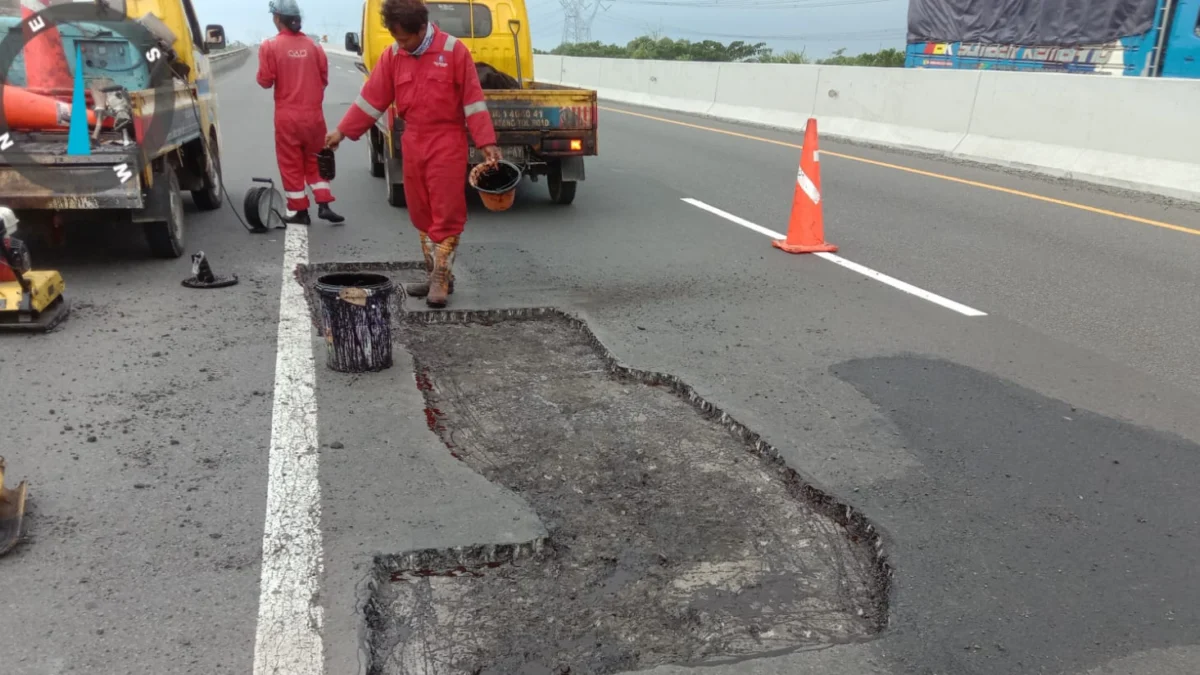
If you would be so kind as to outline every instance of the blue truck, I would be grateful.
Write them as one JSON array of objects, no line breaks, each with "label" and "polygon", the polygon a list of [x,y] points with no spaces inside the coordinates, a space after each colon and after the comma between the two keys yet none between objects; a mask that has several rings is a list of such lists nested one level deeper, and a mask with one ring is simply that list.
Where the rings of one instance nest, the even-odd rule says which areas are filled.
[{"label": "blue truck", "polygon": [[1200,0],[1090,0],[1086,2],[1016,2],[997,0],[909,0],[906,68],[976,69],[1059,72],[1135,77],[1200,78]]}]

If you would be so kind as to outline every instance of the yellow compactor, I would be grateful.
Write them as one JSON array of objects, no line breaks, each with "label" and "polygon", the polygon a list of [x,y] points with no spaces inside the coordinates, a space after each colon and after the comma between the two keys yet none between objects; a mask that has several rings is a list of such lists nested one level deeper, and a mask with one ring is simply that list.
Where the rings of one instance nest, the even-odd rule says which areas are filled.
[{"label": "yellow compactor", "polygon": [[61,323],[69,313],[69,304],[65,296],[65,284],[60,272],[52,270],[33,270],[30,256],[24,244],[14,237],[19,222],[11,208],[0,207],[0,221],[3,227],[0,236],[0,332],[46,332]]}]

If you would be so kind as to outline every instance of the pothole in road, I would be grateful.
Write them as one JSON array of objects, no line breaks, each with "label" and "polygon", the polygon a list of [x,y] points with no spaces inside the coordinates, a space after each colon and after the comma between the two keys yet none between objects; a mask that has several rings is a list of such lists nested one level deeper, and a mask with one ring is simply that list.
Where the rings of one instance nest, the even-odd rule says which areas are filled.
[{"label": "pothole in road", "polygon": [[630,370],[616,363],[582,323],[553,311],[441,312],[408,315],[396,336],[413,354],[431,425],[455,456],[488,479],[518,493],[546,524],[549,539],[516,546],[420,552],[377,561],[380,578],[366,608],[373,674],[406,675],[549,673],[604,674],[651,668],[665,663],[700,664],[871,639],[885,624],[889,571],[877,532],[857,513],[807,484],[781,462],[773,448],[672,377]]}]

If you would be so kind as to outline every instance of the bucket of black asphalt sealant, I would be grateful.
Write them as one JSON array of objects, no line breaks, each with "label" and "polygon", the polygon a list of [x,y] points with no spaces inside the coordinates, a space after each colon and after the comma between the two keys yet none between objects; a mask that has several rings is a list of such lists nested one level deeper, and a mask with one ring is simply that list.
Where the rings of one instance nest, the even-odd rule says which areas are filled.
[{"label": "bucket of black asphalt sealant", "polygon": [[336,161],[334,151],[327,147],[316,154],[316,161],[319,177],[325,181],[331,181],[335,179],[336,175]]},{"label": "bucket of black asphalt sealant", "polygon": [[327,348],[327,366],[332,370],[350,373],[375,372],[390,368],[392,364],[392,346],[390,332],[390,302],[395,286],[389,278],[378,274],[359,272],[345,272],[321,275],[314,286],[321,304],[321,325]]}]

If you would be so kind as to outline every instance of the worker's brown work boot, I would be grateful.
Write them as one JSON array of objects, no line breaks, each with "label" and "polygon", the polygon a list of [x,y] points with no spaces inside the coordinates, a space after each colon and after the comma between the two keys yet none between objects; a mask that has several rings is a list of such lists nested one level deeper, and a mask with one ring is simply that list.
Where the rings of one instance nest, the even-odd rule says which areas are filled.
[{"label": "worker's brown work boot", "polygon": [[[424,260],[426,275],[426,281],[405,285],[406,294],[411,297],[427,297],[430,285],[430,280],[434,267],[433,249],[434,245],[426,233],[420,231],[419,235],[421,248]],[[453,274],[451,274],[447,293],[452,294],[454,289],[454,281]]]},{"label": "worker's brown work boot", "polygon": [[431,307],[438,308],[444,307],[447,303],[452,277],[452,270],[455,254],[458,244],[458,236],[451,236],[434,246],[433,254],[434,264],[430,279],[429,290],[426,300],[426,304]]}]

